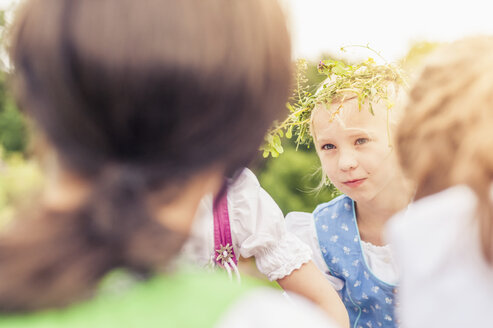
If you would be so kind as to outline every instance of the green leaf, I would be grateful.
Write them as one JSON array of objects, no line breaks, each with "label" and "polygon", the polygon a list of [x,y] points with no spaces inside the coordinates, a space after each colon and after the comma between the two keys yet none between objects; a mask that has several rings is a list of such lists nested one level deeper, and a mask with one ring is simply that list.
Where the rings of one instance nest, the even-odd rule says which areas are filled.
[{"label": "green leaf", "polygon": [[291,139],[292,137],[292,132],[293,126],[290,126],[285,135],[287,137],[285,138]]}]

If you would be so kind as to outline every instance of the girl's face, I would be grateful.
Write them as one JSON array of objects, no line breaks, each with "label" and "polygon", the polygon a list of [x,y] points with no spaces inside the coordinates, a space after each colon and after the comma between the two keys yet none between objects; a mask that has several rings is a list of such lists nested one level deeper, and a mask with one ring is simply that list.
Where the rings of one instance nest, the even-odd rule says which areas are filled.
[{"label": "girl's face", "polygon": [[387,118],[385,105],[379,104],[374,106],[375,115],[370,114],[366,106],[362,106],[361,112],[358,108],[358,103],[356,99],[345,101],[340,114],[336,115],[331,122],[331,113],[341,104],[332,104],[328,111],[323,107],[316,108],[313,114],[313,120],[312,131],[317,152],[320,159],[323,171],[334,185],[342,192],[357,202],[365,202],[373,200],[378,195],[397,178],[398,163],[395,154],[389,145],[389,137],[387,131]]}]

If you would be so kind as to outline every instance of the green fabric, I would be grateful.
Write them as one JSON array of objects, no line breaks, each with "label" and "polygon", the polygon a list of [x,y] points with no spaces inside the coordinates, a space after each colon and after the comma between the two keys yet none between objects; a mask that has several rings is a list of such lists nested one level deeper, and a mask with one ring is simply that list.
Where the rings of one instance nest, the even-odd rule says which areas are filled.
[{"label": "green fabric", "polygon": [[223,273],[202,273],[198,274],[182,273],[172,275],[160,276],[144,282],[138,283],[121,293],[104,293],[93,300],[77,304],[61,310],[52,310],[24,315],[0,315],[0,327],[5,328],[105,328],[119,327],[123,328],[182,327],[211,327],[216,323],[228,306],[244,293],[259,283],[245,278],[240,286],[236,281],[231,282]]}]

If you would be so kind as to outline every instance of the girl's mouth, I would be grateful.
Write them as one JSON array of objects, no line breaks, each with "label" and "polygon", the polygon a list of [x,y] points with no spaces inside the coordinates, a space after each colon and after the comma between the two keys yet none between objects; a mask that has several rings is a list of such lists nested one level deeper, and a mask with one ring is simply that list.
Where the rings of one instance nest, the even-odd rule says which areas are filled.
[{"label": "girl's mouth", "polygon": [[343,182],[343,184],[351,188],[355,188],[359,186],[366,181],[367,178],[361,178],[363,179],[348,180],[350,181]]}]

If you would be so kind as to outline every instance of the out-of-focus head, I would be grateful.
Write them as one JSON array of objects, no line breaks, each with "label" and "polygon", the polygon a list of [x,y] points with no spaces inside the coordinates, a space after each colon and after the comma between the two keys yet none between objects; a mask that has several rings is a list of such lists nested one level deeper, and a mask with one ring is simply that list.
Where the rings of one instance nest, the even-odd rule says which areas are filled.
[{"label": "out-of-focus head", "polygon": [[488,262],[493,263],[493,209],[491,203],[491,184],[493,180],[493,140],[492,136],[493,116],[493,43],[493,37],[484,36],[464,39],[441,48],[430,58],[422,70],[411,91],[405,113],[397,134],[397,144],[400,161],[406,175],[417,184],[416,198],[418,199],[443,190],[456,184],[467,184],[474,190],[479,199],[478,208],[478,220],[483,254]]},{"label": "out-of-focus head", "polygon": [[493,155],[492,151],[493,101],[493,37],[476,37],[462,40],[439,49],[425,64],[411,91],[403,119],[398,129],[398,151],[401,163],[407,175],[417,183],[417,198],[432,194],[458,183],[466,183],[472,185],[488,185],[493,179]]},{"label": "out-of-focus head", "polygon": [[123,163],[129,165],[160,167],[158,177],[171,183],[218,163],[228,172],[245,164],[255,153],[265,131],[284,104],[290,79],[290,44],[282,13],[275,1],[257,0],[242,1],[220,0],[207,1],[193,0],[174,1],[164,0],[150,0],[143,3],[131,0],[76,1],[72,0],[31,0],[25,5],[16,26],[13,41],[13,62],[16,72],[16,89],[20,105],[33,117],[68,167],[88,176],[97,176],[106,163]]},{"label": "out-of-focus head", "polygon": [[[22,311],[64,305],[88,295],[106,273],[117,266],[148,274],[162,268],[178,251],[186,235],[170,223],[190,222],[201,196],[217,188],[223,174],[229,174],[247,163],[256,152],[266,130],[283,109],[289,92],[291,73],[290,42],[282,11],[275,0],[28,0],[17,18],[11,43],[16,97],[21,107],[30,115],[56,151],[64,172],[70,172],[89,189],[89,196],[74,208],[54,212],[49,206],[30,222],[19,220],[15,231],[0,239],[0,261],[3,268],[0,273],[0,311]],[[195,182],[217,180],[208,188],[195,188]]]}]

